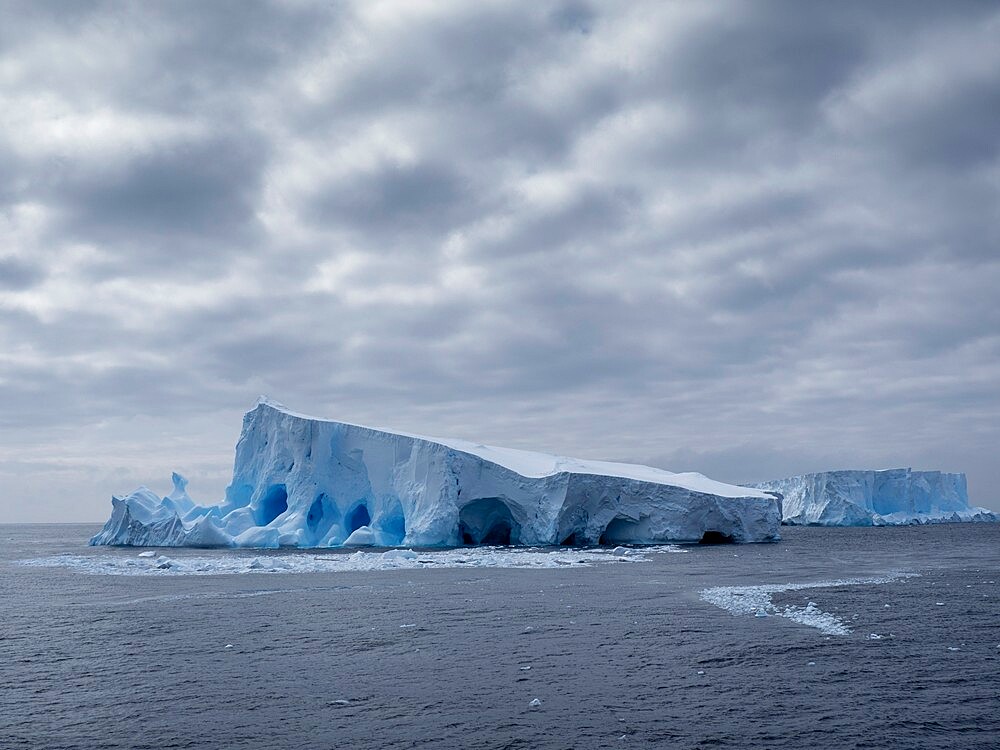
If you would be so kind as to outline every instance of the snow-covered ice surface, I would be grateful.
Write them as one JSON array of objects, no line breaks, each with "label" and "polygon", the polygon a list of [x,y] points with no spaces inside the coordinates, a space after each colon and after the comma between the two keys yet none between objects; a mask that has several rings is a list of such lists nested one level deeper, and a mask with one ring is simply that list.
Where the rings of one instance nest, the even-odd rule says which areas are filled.
[{"label": "snow-covered ice surface", "polygon": [[220,505],[199,505],[187,494],[187,480],[175,472],[173,492],[162,499],[143,486],[124,498],[112,497],[112,515],[91,544],[106,545],[278,548],[315,548],[349,546],[553,545],[650,544],[699,541],[707,534],[741,543],[778,540],[781,513],[776,496],[767,491],[720,483],[695,473],[677,474],[646,466],[584,460],[380,430],[297,414],[263,397],[245,417],[237,448],[232,481]]},{"label": "snow-covered ice surface", "polygon": [[839,616],[823,611],[812,601],[803,606],[789,605],[779,606],[774,604],[772,595],[777,593],[848,586],[869,586],[888,583],[917,574],[900,572],[878,577],[845,579],[830,581],[741,586],[721,586],[704,589],[700,593],[701,599],[737,615],[750,615],[758,617],[778,616],[815,628],[828,635],[848,635],[853,631]]},{"label": "snow-covered ice surface", "polygon": [[1000,516],[984,508],[970,506],[965,474],[934,471],[916,471],[906,468],[883,470],[844,470],[809,474],[755,484],[749,486],[782,494],[783,523],[794,525],[849,526],[882,526],[950,522],[1000,522]]},{"label": "snow-covered ice surface", "polygon": [[473,547],[443,550],[437,549],[422,550],[400,549],[321,554],[285,553],[254,554],[227,550],[198,554],[144,556],[145,552],[138,555],[123,553],[74,555],[66,554],[19,560],[20,565],[39,567],[63,567],[90,574],[102,575],[152,576],[379,571],[401,569],[484,568],[526,568],[543,569],[604,564],[643,562],[649,555],[684,552],[682,548],[670,544],[640,548],[592,549],[552,549]]}]

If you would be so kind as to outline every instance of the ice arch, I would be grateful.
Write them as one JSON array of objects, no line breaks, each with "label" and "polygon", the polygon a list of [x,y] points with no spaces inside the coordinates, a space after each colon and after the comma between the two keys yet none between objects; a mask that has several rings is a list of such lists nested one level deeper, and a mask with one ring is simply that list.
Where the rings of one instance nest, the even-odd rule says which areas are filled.
[{"label": "ice arch", "polygon": [[371,516],[367,506],[363,503],[356,506],[348,515],[346,521],[346,530],[348,535],[352,533],[363,526],[370,526],[371,522]]},{"label": "ice arch", "polygon": [[715,544],[729,544],[734,543],[734,539],[732,535],[728,535],[718,531],[712,530],[706,530],[703,535],[699,543],[708,545]]},{"label": "ice arch", "polygon": [[645,532],[645,524],[639,521],[622,516],[616,516],[607,526],[599,539],[599,545],[612,545],[637,542],[642,540]]},{"label": "ice arch", "polygon": [[471,501],[461,508],[459,515],[459,534],[462,545],[510,545],[519,543],[521,529],[519,524],[514,520],[509,508],[500,498],[482,498]]},{"label": "ice arch", "polygon": [[255,519],[258,526],[266,526],[269,524],[288,509],[287,497],[288,498],[286,487],[282,484],[270,486],[258,506]]},{"label": "ice arch", "polygon": [[326,493],[320,493],[311,504],[306,514],[306,527],[311,539],[314,544],[325,538],[333,525],[338,520],[339,516],[336,506]]}]

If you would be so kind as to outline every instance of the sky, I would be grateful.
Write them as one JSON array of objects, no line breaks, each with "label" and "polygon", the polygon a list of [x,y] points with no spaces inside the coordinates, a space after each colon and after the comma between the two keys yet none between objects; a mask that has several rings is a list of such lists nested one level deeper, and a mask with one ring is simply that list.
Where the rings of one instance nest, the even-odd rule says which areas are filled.
[{"label": "sky", "polygon": [[634,461],[740,483],[827,469],[908,467],[967,472],[972,503],[1000,510],[1000,5],[994,2],[474,2],[421,1],[92,3],[3,0],[0,4],[0,521],[104,521],[111,499],[142,484],[166,494],[172,469],[186,474],[197,501],[221,500],[243,414],[263,393],[297,411],[363,424],[582,457]]}]

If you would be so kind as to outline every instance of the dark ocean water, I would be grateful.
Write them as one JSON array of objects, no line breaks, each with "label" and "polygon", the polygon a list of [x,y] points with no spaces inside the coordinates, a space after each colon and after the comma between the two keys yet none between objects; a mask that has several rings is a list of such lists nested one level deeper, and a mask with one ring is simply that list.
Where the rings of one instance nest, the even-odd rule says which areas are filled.
[{"label": "dark ocean water", "polygon": [[[643,563],[532,569],[441,569],[261,574],[129,576],[91,575],[69,567],[27,567],[15,561],[58,554],[135,556],[137,551],[84,548],[96,526],[0,526],[0,748],[999,748],[1000,736],[1000,525],[949,525],[884,529],[785,529],[782,544],[691,547],[686,554],[653,554]],[[900,572],[920,574],[886,583],[836,586],[773,594],[776,605],[814,606],[841,618],[853,632],[837,637],[781,617],[736,616],[699,598],[706,587],[819,582]]]}]

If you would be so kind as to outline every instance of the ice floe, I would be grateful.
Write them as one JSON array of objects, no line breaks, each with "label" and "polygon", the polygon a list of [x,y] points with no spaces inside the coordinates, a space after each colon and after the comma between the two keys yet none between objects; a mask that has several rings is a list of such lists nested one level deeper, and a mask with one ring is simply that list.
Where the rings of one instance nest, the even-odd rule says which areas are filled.
[{"label": "ice floe", "polygon": [[555,568],[601,564],[625,564],[645,561],[647,554],[684,553],[684,549],[671,545],[660,545],[641,549],[627,555],[617,555],[605,549],[484,547],[436,550],[391,549],[386,551],[362,550],[351,553],[333,551],[313,554],[299,552],[255,554],[233,550],[221,550],[179,555],[173,558],[134,556],[123,552],[95,553],[80,555],[59,555],[18,561],[24,565],[47,567],[65,567],[91,574],[119,575],[204,575],[258,573],[296,573],[374,571],[396,569],[456,568]]},{"label": "ice floe", "polygon": [[772,615],[786,618],[794,622],[816,628],[827,635],[848,635],[853,631],[836,615],[823,611],[813,602],[808,602],[806,606],[788,605],[780,606],[773,603],[772,594],[803,590],[840,587],[844,586],[884,584],[916,575],[911,573],[891,573],[881,577],[856,578],[804,583],[791,583],[745,586],[722,586],[705,589],[700,592],[700,598],[733,614],[760,617]]}]

